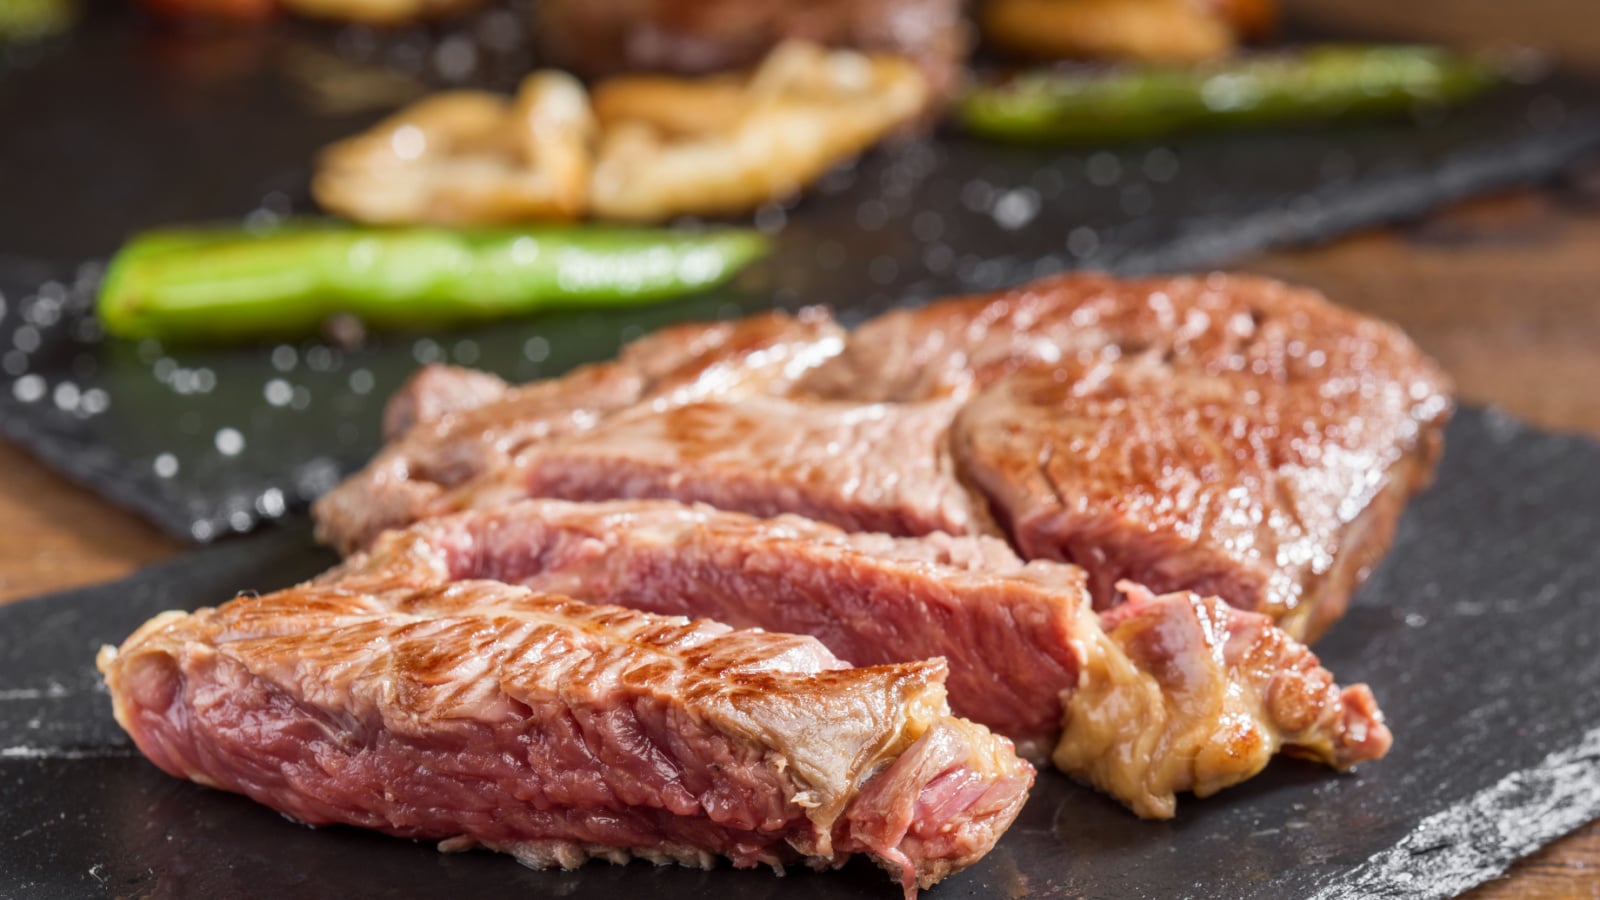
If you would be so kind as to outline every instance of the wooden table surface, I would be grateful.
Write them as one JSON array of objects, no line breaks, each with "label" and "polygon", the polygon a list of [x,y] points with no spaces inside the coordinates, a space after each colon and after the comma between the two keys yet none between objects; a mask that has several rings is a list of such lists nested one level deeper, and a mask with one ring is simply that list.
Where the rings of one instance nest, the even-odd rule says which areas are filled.
[{"label": "wooden table surface", "polygon": [[[1416,224],[1364,233],[1318,248],[1275,253],[1249,261],[1243,268],[1319,287],[1340,302],[1399,323],[1456,378],[1459,396],[1466,403],[1493,404],[1545,427],[1600,434],[1600,167],[1548,189],[1513,193],[1463,204]],[[181,545],[134,516],[67,482],[15,448],[0,442],[0,517],[9,538],[0,542],[0,602],[114,578],[183,550]],[[1396,4],[1389,0],[1309,0],[1305,4],[1340,20],[1446,39],[1489,35],[1535,43],[1545,26],[1546,42],[1591,65],[1600,59],[1600,24],[1586,0],[1533,0],[1526,6],[1491,0],[1466,0],[1463,7],[1439,3]],[[1600,898],[1600,822],[1595,822],[1514,866],[1508,875],[1467,895],[1475,900]],[[1566,29],[1562,11],[1575,11],[1580,26]],[[1435,14],[1419,32],[1417,22],[1426,6]]]}]

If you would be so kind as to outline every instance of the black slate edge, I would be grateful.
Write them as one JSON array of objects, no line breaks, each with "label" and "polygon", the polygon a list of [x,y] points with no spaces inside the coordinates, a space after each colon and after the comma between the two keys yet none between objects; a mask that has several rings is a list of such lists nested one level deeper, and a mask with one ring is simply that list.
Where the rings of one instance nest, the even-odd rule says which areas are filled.
[{"label": "black slate edge", "polygon": [[76,451],[81,443],[36,426],[30,427],[18,414],[23,405],[7,396],[0,399],[0,424],[6,440],[23,448],[49,469],[93,491],[118,506],[136,513],[168,534],[186,542],[194,542],[192,527],[201,518],[210,523],[218,535],[229,533],[219,504],[214,504],[209,515],[200,518],[187,511],[180,497],[148,491],[148,486],[127,477],[121,466],[104,469],[94,464],[92,455]]},{"label": "black slate edge", "polygon": [[1452,897],[1503,874],[1513,861],[1528,855],[1548,843],[1600,817],[1600,727],[1586,733],[1578,745],[1552,753],[1534,767],[1515,772],[1465,802],[1427,817],[1395,846],[1364,863],[1347,883],[1331,886],[1314,895],[1314,900],[1360,900],[1364,898],[1400,898],[1418,900]]},{"label": "black slate edge", "polygon": [[[128,478],[127,461],[111,457],[104,466],[97,464],[102,456],[94,445],[52,432],[23,417],[23,405],[8,396],[0,396],[0,430],[5,440],[23,448],[51,470],[99,494],[116,505],[136,513],[170,535],[191,545],[204,545],[229,535],[254,531],[275,520],[247,510],[248,524],[241,530],[229,522],[233,512],[228,507],[234,496],[256,496],[270,488],[280,488],[289,500],[288,512],[304,511],[308,504],[299,499],[295,487],[303,478],[328,466],[327,459],[313,459],[275,477],[236,490],[233,495],[203,497],[175,482],[170,490],[151,491],[149,482]],[[194,529],[202,523],[210,529],[208,537],[197,537]]]}]

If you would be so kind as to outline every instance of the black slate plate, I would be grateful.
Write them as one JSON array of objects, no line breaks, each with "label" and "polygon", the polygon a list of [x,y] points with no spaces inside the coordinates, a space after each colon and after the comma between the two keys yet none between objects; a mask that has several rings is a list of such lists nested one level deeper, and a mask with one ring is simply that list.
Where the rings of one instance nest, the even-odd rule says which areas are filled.
[{"label": "black slate plate", "polygon": [[[1600,813],[1600,444],[1534,432],[1493,412],[1467,410],[1453,423],[1438,483],[1408,509],[1394,551],[1318,652],[1341,678],[1371,682],[1398,736],[1391,756],[1347,777],[1291,760],[1277,760],[1263,777],[1206,801],[1185,798],[1171,822],[1144,822],[1055,773],[1043,773],[1023,815],[990,857],[931,892],[930,897],[1037,897],[1428,898],[1452,895],[1497,874],[1510,862]],[[193,554],[119,582],[0,609],[0,834],[5,846],[0,895],[54,898],[124,895],[162,897],[485,897],[524,896],[689,898],[890,897],[896,894],[879,871],[861,864],[828,875],[594,865],[569,873],[530,871],[494,854],[439,855],[431,847],[343,828],[305,830],[248,801],[166,777],[136,755],[113,722],[91,659],[100,643],[119,641],[155,611],[215,603],[242,589],[270,589],[313,574],[332,560],[296,525]]]},{"label": "black slate plate", "polygon": [[[391,35],[298,26],[239,36],[184,37],[136,26],[121,3],[104,2],[73,37],[0,63],[0,123],[0,177],[7,205],[0,217],[0,431],[65,472],[185,537],[203,541],[293,511],[374,452],[382,398],[421,361],[447,359],[526,380],[611,354],[619,342],[664,322],[821,302],[840,307],[847,318],[953,291],[990,288],[1072,266],[1148,271],[1222,265],[1264,246],[1321,239],[1363,224],[1416,214],[1444,200],[1503,184],[1537,179],[1600,147],[1600,90],[1562,77],[1507,89],[1449,118],[1303,131],[1197,137],[1173,144],[1055,150],[1009,148],[950,135],[873,155],[791,208],[765,208],[752,221],[778,233],[778,254],[728,289],[656,308],[600,314],[555,313],[449,334],[386,337],[352,353],[313,343],[210,351],[102,341],[87,312],[101,261],[132,230],[183,218],[265,219],[311,208],[304,187],[314,149],[355,129],[421,86],[461,80],[505,86],[530,64],[519,13],[499,9],[460,27],[493,39],[464,66],[458,34],[413,32]],[[327,90],[330,71],[364,79],[367,106]]]}]

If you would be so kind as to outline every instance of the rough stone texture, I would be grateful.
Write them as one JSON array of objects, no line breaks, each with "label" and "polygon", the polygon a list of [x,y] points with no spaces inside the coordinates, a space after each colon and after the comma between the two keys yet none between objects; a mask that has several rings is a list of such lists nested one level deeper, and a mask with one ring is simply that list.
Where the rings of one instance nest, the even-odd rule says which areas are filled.
[{"label": "rough stone texture", "polygon": [[[1600,443],[1534,432],[1494,412],[1467,409],[1451,427],[1438,483],[1409,509],[1393,553],[1317,651],[1343,677],[1372,683],[1397,733],[1391,756],[1343,778],[1311,765],[1280,759],[1258,780],[1209,800],[1186,803],[1170,822],[1143,822],[1056,773],[1042,773],[1027,809],[989,858],[941,886],[930,897],[1019,896],[1430,898],[1452,895],[1499,873],[1515,858],[1600,814],[1600,558]],[[440,856],[432,848],[347,829],[307,831],[245,800],[172,779],[136,756],[116,727],[91,667],[94,650],[165,607],[198,605],[240,588],[267,589],[313,574],[332,562],[297,526],[194,554],[118,583],[0,609],[0,634],[26,636],[0,645],[0,834],[11,836],[0,894],[47,898],[103,895],[381,897],[625,896],[758,898],[883,897],[882,876],[868,865],[820,875],[593,866],[569,873],[532,872],[487,854]]]}]

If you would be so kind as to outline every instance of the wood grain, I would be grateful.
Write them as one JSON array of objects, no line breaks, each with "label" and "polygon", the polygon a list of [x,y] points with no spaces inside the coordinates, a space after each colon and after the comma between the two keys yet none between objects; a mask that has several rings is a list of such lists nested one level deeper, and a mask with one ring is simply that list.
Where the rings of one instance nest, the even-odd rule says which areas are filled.
[{"label": "wood grain", "polygon": [[133,514],[115,507],[86,490],[66,481],[14,446],[0,442],[0,510],[6,540],[0,541],[0,603],[36,594],[114,579],[139,567],[174,554],[181,546]]}]

